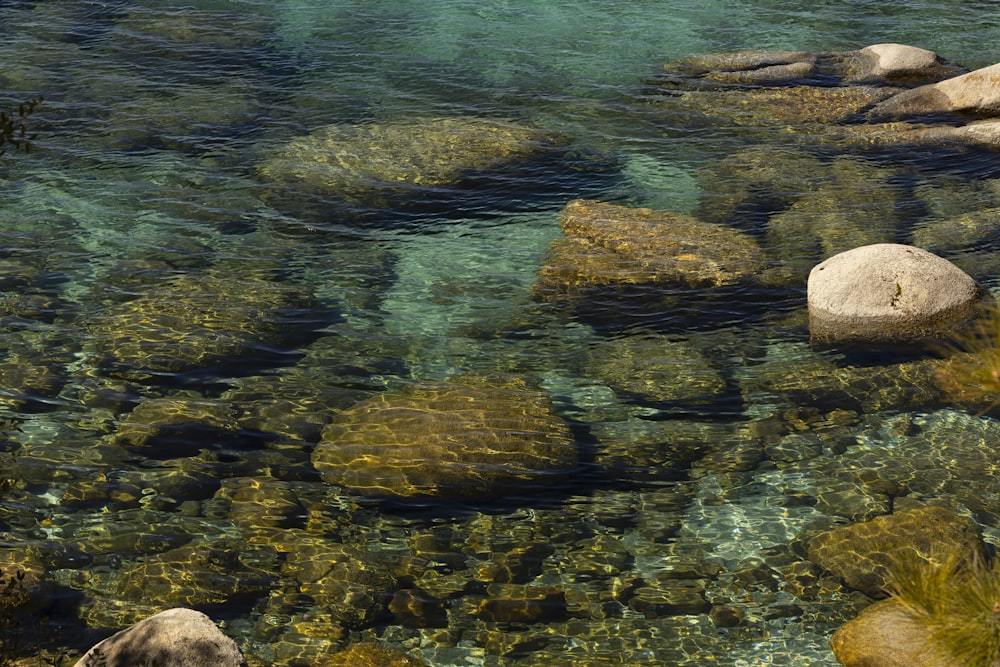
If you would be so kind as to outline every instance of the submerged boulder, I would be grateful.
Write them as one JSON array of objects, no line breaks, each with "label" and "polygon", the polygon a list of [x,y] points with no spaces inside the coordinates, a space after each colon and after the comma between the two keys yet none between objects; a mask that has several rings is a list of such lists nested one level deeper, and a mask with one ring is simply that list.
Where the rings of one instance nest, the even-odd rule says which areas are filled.
[{"label": "submerged boulder", "polygon": [[813,268],[809,275],[807,291],[811,334],[815,339],[888,342],[918,340],[940,336],[946,329],[975,317],[984,293],[982,287],[966,273],[945,259],[916,247],[887,243],[879,243],[843,252],[824,261]]},{"label": "submerged boulder", "polygon": [[554,479],[569,473],[576,466],[576,446],[568,425],[555,414],[547,396],[515,378],[485,378],[466,376],[446,382],[417,384],[397,392],[384,393],[361,402],[339,413],[324,431],[311,459],[325,481],[367,494],[403,497],[426,496],[469,496],[501,494],[513,487],[544,487]]},{"label": "submerged boulder", "polygon": [[686,401],[706,402],[726,390],[726,381],[720,371],[713,367],[699,349],[689,341],[648,332],[612,338],[597,344],[590,350],[586,360],[588,374],[600,379],[618,391],[637,396],[641,399],[656,402]]},{"label": "submerged boulder", "polygon": [[508,121],[473,118],[420,118],[361,125],[331,125],[290,141],[269,158],[257,164],[257,172],[264,181],[333,196],[348,201],[379,203],[388,195],[418,188],[429,188],[460,183],[475,173],[493,169],[538,155],[558,143],[552,135],[531,126]]},{"label": "submerged boulder", "polygon": [[269,346],[280,346],[303,335],[302,326],[292,326],[293,318],[314,306],[310,290],[293,284],[233,275],[213,274],[179,274],[156,286],[149,286],[143,296],[114,306],[92,322],[89,331],[99,364],[121,375],[148,377],[152,375],[178,373],[224,364],[253,351],[264,351]]},{"label": "submerged boulder", "polygon": [[603,202],[579,199],[569,202],[559,216],[564,237],[553,243],[533,289],[534,296],[543,300],[556,300],[588,288],[639,285],[670,284],[691,287],[714,287],[736,284],[750,279],[764,264],[763,254],[753,237],[732,228],[704,222],[689,216],[644,208],[631,208]]},{"label": "submerged boulder", "polygon": [[930,506],[878,517],[870,521],[838,527],[816,535],[808,544],[809,559],[844,579],[846,584],[873,597],[883,597],[889,591],[891,574],[896,563],[906,556],[932,560],[946,553],[959,553],[968,558],[986,557],[979,528],[971,521],[941,507]]}]

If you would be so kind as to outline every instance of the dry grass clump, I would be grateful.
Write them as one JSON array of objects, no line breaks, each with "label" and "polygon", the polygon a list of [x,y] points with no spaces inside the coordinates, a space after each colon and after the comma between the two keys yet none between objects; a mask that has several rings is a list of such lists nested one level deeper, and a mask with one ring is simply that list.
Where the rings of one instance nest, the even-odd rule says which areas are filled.
[{"label": "dry grass clump", "polygon": [[988,412],[1000,405],[1000,308],[992,306],[969,328],[959,334],[942,349],[945,359],[937,373],[938,384],[948,400],[977,410],[979,415]]},{"label": "dry grass clump", "polygon": [[893,555],[889,576],[889,591],[896,600],[928,634],[928,643],[939,648],[947,657],[949,664],[957,666],[1000,667],[1000,568],[995,561],[987,561],[977,553],[969,555],[953,550],[926,558],[907,548]]}]

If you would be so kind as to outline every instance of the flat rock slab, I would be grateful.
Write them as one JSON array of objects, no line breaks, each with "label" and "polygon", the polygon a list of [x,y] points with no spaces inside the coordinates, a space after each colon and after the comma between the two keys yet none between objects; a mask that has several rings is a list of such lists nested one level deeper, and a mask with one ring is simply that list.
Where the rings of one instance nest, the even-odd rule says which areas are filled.
[{"label": "flat rock slab", "polygon": [[912,246],[884,243],[859,247],[833,256],[813,268],[809,276],[807,288],[811,335],[816,339],[885,342],[915,341],[939,336],[947,329],[974,317],[983,296],[983,289],[974,279],[950,262],[932,253]]}]

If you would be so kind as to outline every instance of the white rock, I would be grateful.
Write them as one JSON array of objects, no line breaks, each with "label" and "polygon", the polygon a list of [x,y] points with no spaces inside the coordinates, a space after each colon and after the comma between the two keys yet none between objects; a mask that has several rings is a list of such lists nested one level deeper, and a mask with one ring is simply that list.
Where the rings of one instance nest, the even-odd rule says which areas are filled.
[{"label": "white rock", "polygon": [[916,73],[935,68],[940,64],[936,52],[917,47],[895,43],[887,43],[868,46],[860,50],[862,54],[874,58],[873,75],[889,78],[895,76]]},{"label": "white rock", "polygon": [[874,107],[870,115],[877,118],[956,112],[993,116],[1000,115],[1000,64],[995,64],[963,75],[904,91],[885,100]]},{"label": "white rock", "polygon": [[809,276],[807,288],[811,335],[817,339],[891,342],[923,339],[939,335],[949,326],[973,317],[983,295],[983,290],[974,279],[950,262],[932,253],[912,246],[886,243],[859,247],[831,257],[813,268]]}]

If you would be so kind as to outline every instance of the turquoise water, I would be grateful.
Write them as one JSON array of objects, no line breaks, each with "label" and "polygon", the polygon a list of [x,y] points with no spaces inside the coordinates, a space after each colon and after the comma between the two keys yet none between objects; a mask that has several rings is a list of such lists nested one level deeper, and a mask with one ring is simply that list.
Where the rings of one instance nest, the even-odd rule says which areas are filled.
[{"label": "turquoise water", "polygon": [[[44,570],[48,589],[4,649],[76,654],[110,633],[171,605],[203,608],[240,644],[252,664],[306,665],[357,641],[382,641],[432,665],[835,665],[828,637],[872,601],[806,560],[807,538],[824,528],[930,502],[973,516],[991,541],[1000,525],[990,447],[997,422],[930,399],[895,376],[879,384],[862,362],[810,346],[804,320],[804,270],[823,257],[806,242],[763,231],[779,200],[818,191],[842,218],[880,221],[887,198],[900,218],[886,232],[895,240],[921,239],[993,289],[999,269],[995,229],[943,241],[934,222],[998,206],[996,153],[807,151],[752,130],[655,110],[648,85],[668,62],[693,54],[761,48],[840,52],[888,41],[917,45],[970,69],[1000,62],[1000,22],[987,2],[458,2],[0,2],[0,107],[45,97],[25,123],[35,136],[30,154],[12,149],[0,159],[0,263],[2,476],[12,480],[0,503],[3,554]],[[576,461],[570,474],[527,474],[527,483],[454,497],[442,493],[388,500],[361,491],[312,463],[327,424],[382,396],[403,396],[415,382],[448,383],[469,375],[512,379],[525,402],[543,397],[571,436]],[[789,192],[749,203],[732,225],[755,236],[793,277],[763,289],[631,294],[572,309],[534,291],[567,202],[579,197],[705,216],[759,180],[775,179]],[[370,202],[267,181],[261,168],[291,141],[327,126],[391,127],[445,117],[514,122],[560,137],[544,156],[460,184],[433,184]],[[863,367],[841,386],[827,380],[857,363]],[[743,619],[731,628],[712,619],[730,608]],[[871,474],[907,490],[884,492]]]}]

